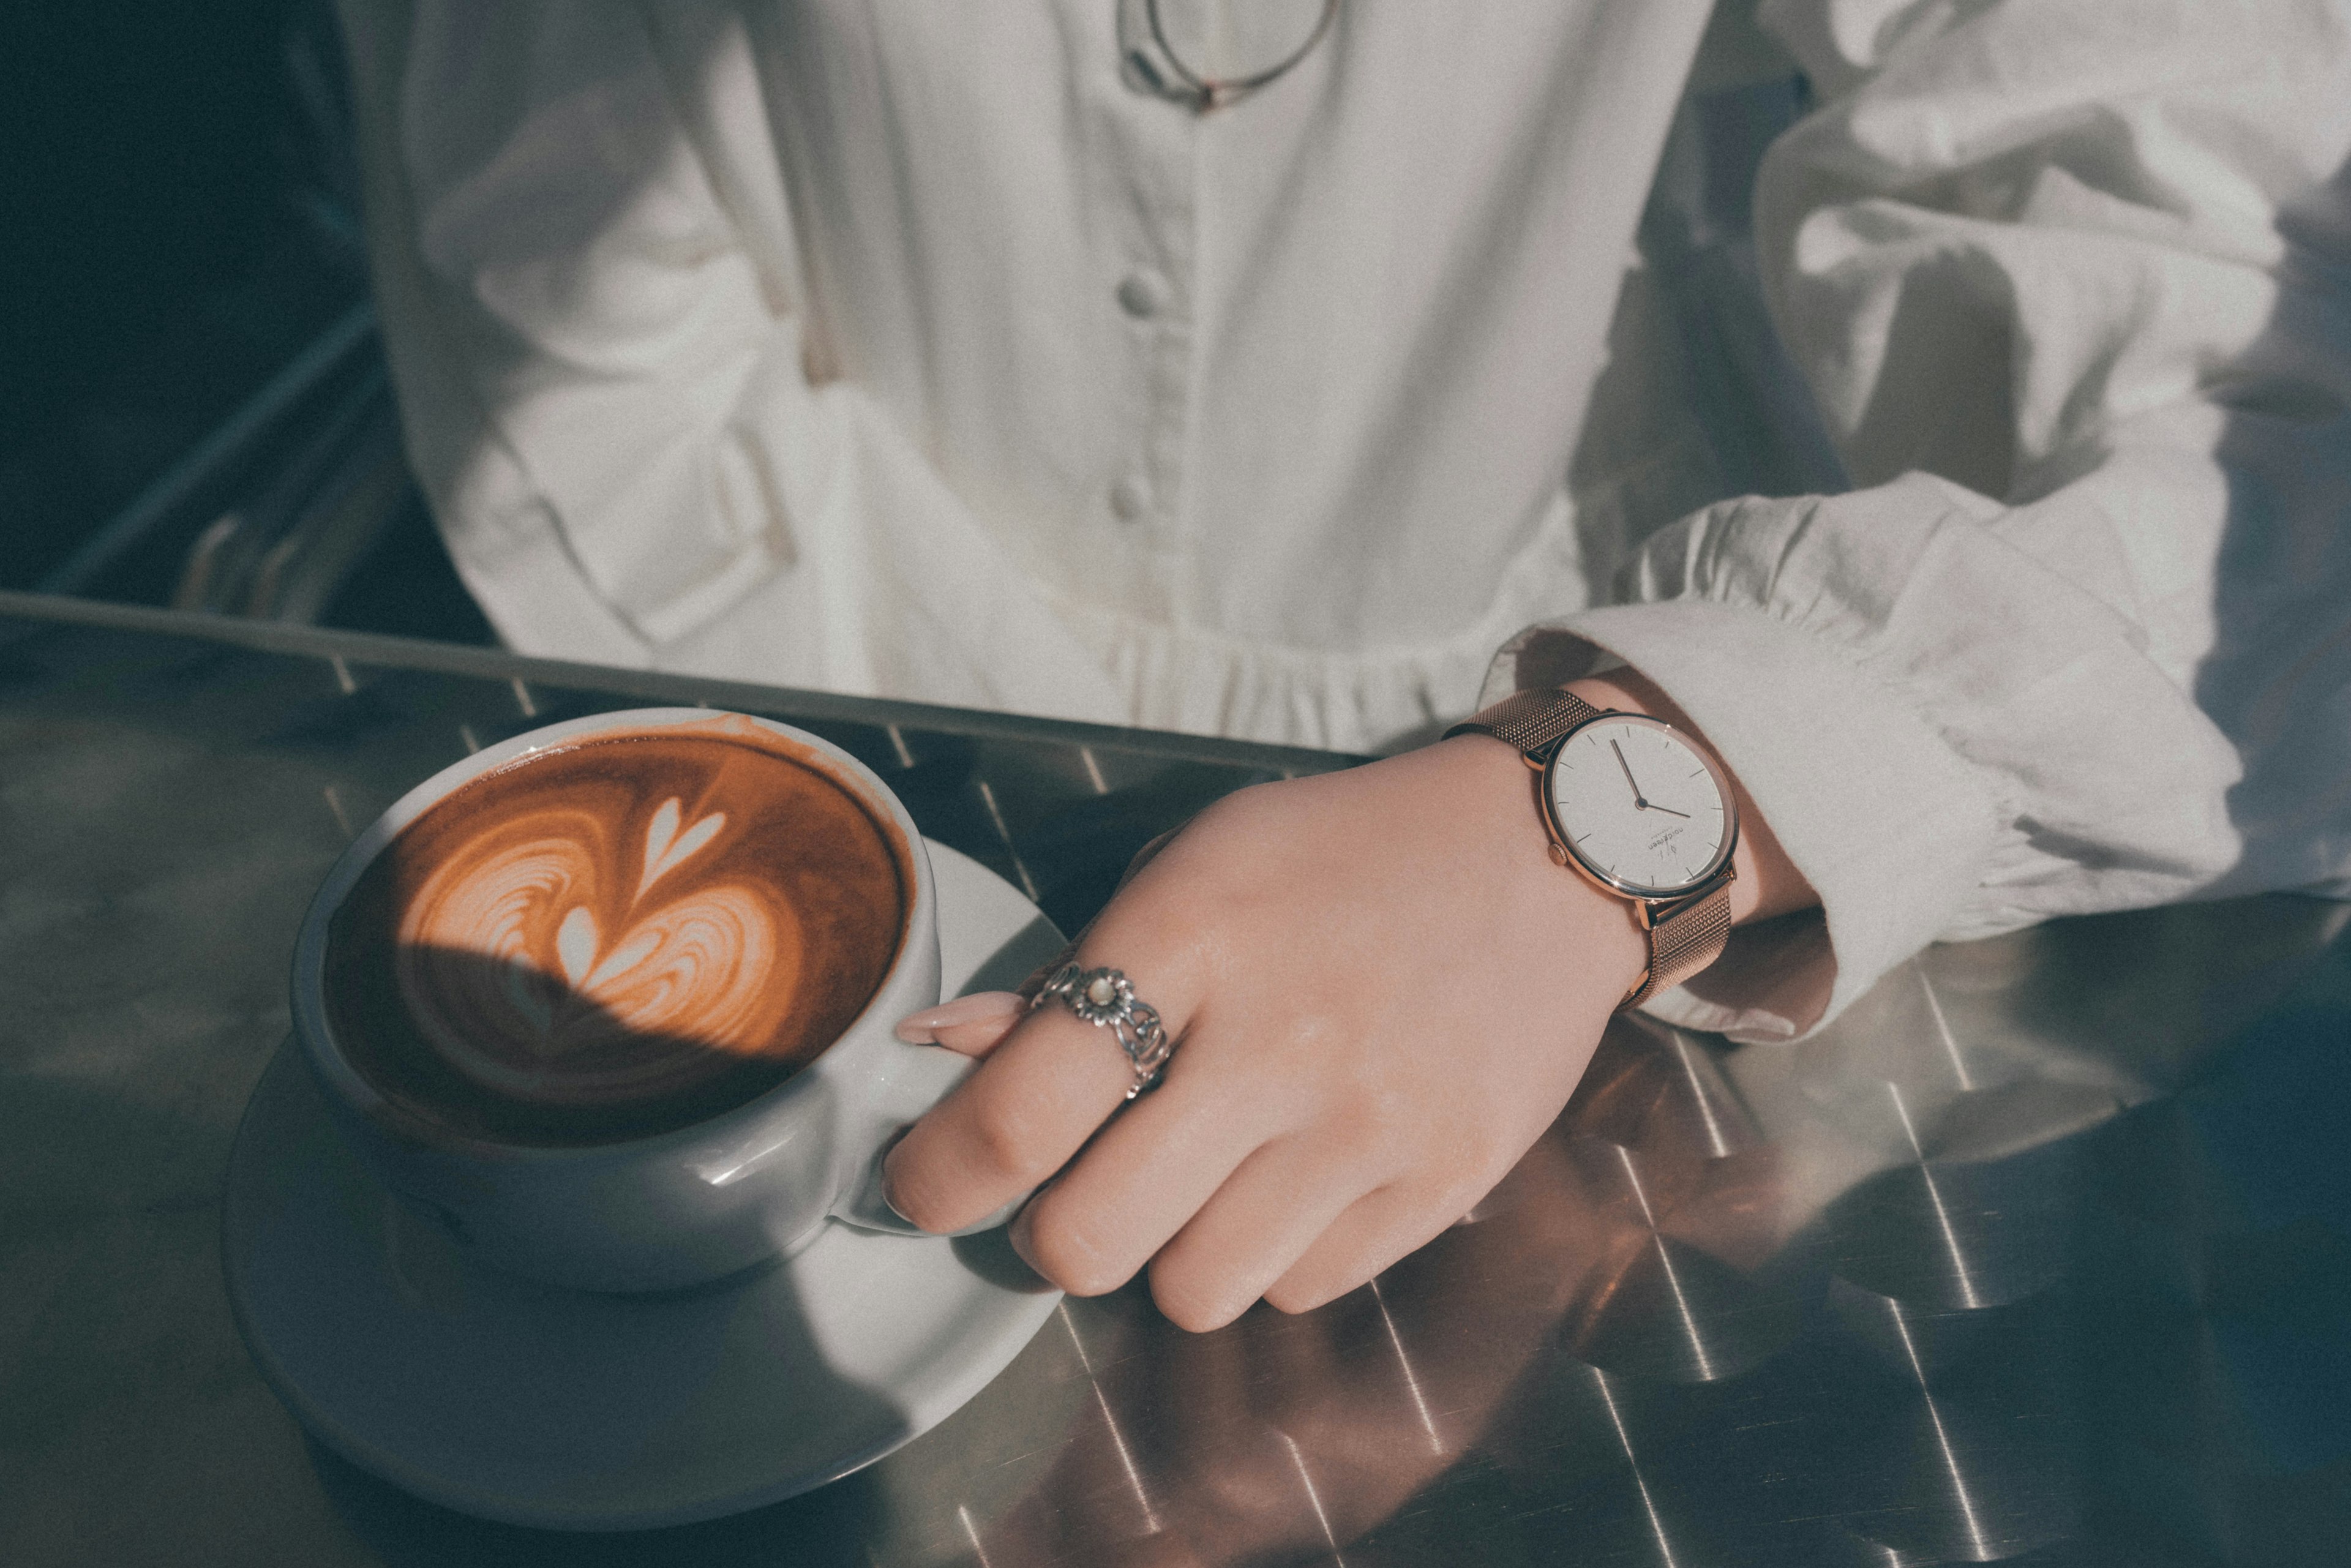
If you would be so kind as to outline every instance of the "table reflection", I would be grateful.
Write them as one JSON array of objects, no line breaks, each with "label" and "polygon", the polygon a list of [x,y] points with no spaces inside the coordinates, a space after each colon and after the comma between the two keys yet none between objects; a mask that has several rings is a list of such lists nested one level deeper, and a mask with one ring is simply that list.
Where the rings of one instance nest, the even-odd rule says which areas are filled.
[{"label": "table reflection", "polygon": [[[2276,898],[2078,922],[1921,956],[1824,1036],[1798,1047],[1737,1050],[1636,1018],[1618,1020],[1568,1110],[1473,1215],[1362,1291],[1297,1319],[1259,1309],[1221,1333],[1191,1336],[1159,1320],[1140,1291],[1069,1306],[1055,1327],[1079,1356],[1088,1396],[1049,1467],[996,1515],[958,1520],[969,1561],[1206,1564],[1426,1562],[1883,1564],[2105,1560],[2126,1541],[2137,1562],[2224,1552],[2247,1457],[2209,1441],[2225,1377],[2209,1305],[2212,1236],[2243,1218],[2183,1195],[2228,1181],[2186,1108],[2210,1073],[2262,1055],[2262,1020],[2316,970],[2332,982],[2335,1023],[2351,1019],[2334,943],[2347,911],[2318,901]],[[2147,1485],[2173,1488],[2165,1518],[2143,1506]]]}]

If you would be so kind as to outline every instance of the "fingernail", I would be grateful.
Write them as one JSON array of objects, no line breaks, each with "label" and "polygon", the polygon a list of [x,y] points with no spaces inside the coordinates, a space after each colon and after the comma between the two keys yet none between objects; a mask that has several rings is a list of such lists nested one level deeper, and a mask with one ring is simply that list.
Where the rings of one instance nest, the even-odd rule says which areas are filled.
[{"label": "fingernail", "polygon": [[882,1161],[881,1175],[882,1197],[888,1208],[902,1219],[908,1219],[899,1203],[894,1177],[894,1162],[904,1137],[902,1134],[885,1153]]},{"label": "fingernail", "polygon": [[1017,994],[1009,992],[987,992],[963,997],[910,1015],[899,1022],[895,1031],[899,1040],[914,1044],[935,1044],[941,1030],[961,1025],[1002,1019],[1017,1015],[1026,1006]]},{"label": "fingernail", "polygon": [[1036,1201],[1033,1196],[1015,1216],[1008,1229],[1008,1239],[1017,1254],[1034,1270],[1037,1266],[1030,1251],[1030,1236]]}]

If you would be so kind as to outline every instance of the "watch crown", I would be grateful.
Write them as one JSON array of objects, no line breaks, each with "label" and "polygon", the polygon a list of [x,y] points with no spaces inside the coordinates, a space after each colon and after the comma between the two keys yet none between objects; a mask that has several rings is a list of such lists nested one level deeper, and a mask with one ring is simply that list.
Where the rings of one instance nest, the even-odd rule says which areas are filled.
[{"label": "watch crown", "polygon": [[1563,847],[1554,841],[1548,846],[1550,857],[1555,864],[1563,867],[1569,864],[1567,852]]}]

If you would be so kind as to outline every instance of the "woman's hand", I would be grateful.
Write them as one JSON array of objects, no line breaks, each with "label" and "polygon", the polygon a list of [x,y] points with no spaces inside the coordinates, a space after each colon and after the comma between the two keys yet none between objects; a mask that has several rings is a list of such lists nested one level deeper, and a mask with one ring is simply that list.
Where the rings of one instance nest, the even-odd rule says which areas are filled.
[{"label": "woman's hand", "polygon": [[[1044,1183],[1013,1224],[1012,1241],[1041,1275],[1077,1295],[1113,1291],[1148,1264],[1155,1299],[1171,1321],[1196,1331],[1223,1325],[1261,1296],[1284,1311],[1304,1311],[1354,1288],[1460,1218],[1505,1175],[1567,1102],[1610,1016],[1645,967],[1646,945],[1625,905],[1550,862],[1528,768],[1504,743],[1473,735],[1347,771],[1252,788],[1211,806],[1135,874],[1083,936],[1077,961],[1123,969],[1179,1041],[1160,1089],[1121,1108],[1132,1071],[1111,1034],[1054,1004],[1026,1014],[1005,997],[966,998],[909,1019],[902,1031],[987,1059],[898,1145],[886,1164],[892,1203],[925,1229],[959,1228]],[[1656,693],[1582,682],[1573,689],[1602,706],[1659,708]],[[1745,849],[1734,911],[1756,909],[1755,850]]]}]

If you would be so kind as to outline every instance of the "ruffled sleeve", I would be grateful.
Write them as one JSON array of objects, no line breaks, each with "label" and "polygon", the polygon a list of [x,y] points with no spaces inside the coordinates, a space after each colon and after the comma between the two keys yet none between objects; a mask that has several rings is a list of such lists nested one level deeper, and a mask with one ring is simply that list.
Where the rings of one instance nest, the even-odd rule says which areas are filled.
[{"label": "ruffled sleeve", "polygon": [[2275,887],[2351,894],[2351,19],[2340,5],[2024,0],[1966,6],[1878,0],[1775,0],[1762,13],[1824,98],[1771,152],[1758,183],[1758,234],[1773,313],[1859,486],[1834,498],[1746,499],[1711,507],[1650,538],[1612,603],[1522,633],[1497,662],[1487,692],[1574,677],[1611,654],[1657,680],[1719,747],[1823,901],[1819,915],[1742,932],[1724,963],[1656,1007],[1678,1021],[1762,1040],[1815,1028],[1926,941],[1983,936],[2053,916]]}]

